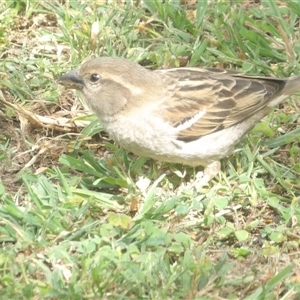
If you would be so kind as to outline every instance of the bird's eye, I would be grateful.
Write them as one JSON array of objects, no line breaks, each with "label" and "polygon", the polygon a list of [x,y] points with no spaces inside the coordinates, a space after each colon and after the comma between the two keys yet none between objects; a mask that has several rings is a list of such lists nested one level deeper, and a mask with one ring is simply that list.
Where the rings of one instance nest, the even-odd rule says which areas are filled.
[{"label": "bird's eye", "polygon": [[100,75],[95,73],[96,74],[91,74],[90,79],[90,81],[94,83],[98,81],[101,77]]}]

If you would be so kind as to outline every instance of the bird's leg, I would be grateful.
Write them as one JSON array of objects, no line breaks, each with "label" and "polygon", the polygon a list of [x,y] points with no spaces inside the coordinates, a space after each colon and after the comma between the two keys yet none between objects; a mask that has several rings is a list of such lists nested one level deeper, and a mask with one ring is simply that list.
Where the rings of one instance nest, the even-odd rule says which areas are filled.
[{"label": "bird's leg", "polygon": [[221,168],[221,164],[219,161],[215,161],[210,164],[206,166],[203,172],[198,172],[196,175],[196,180],[194,185],[198,191],[202,186],[203,186],[206,184],[217,175]]}]

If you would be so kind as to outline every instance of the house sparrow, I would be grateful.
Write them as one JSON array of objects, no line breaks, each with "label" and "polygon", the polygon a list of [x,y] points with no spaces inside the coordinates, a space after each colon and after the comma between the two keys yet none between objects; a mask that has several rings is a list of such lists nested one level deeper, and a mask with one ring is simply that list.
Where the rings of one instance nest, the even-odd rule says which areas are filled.
[{"label": "house sparrow", "polygon": [[101,120],[103,127],[116,142],[126,149],[138,155],[173,163],[180,163],[192,166],[201,165],[205,167],[203,176],[200,181],[200,185],[205,184],[220,171],[220,160],[233,152],[235,147],[245,134],[277,105],[293,94],[300,91],[300,77],[284,78],[271,78],[251,76],[232,71],[212,68],[203,68],[189,67],[166,69],[151,71],[127,59],[103,57],[88,60],[78,69],[69,72],[58,79],[58,83],[70,88],[78,89],[84,94],[87,104],[98,116]]}]

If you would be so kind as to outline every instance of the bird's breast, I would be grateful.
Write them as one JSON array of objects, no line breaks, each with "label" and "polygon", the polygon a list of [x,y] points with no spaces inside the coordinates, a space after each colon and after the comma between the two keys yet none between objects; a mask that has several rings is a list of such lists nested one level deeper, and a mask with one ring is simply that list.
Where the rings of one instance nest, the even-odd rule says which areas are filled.
[{"label": "bird's breast", "polygon": [[195,166],[201,165],[205,166],[214,161],[219,160],[224,157],[229,155],[233,152],[234,148],[245,132],[245,126],[241,124],[237,126],[225,129],[189,142],[182,141],[177,139],[177,131],[169,124],[165,122],[160,118],[151,117],[133,116],[130,118],[121,116],[113,121],[107,122],[103,122],[103,126],[113,140],[117,142],[120,146],[137,155],[148,157],[158,160],[174,163],[181,163],[186,165]]}]

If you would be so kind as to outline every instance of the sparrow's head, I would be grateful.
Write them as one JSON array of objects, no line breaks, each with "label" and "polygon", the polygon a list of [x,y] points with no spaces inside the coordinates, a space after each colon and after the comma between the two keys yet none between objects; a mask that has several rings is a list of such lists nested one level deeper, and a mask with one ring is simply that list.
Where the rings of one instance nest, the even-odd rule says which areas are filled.
[{"label": "sparrow's head", "polygon": [[59,78],[58,83],[70,88],[76,89],[82,91],[86,99],[88,106],[101,118],[107,116],[111,116],[119,112],[132,102],[143,97],[135,97],[142,94],[143,94],[147,87],[152,86],[157,81],[154,74],[134,62],[120,58],[114,58],[105,57],[101,58],[91,59],[87,61],[78,69],[72,70]]}]

